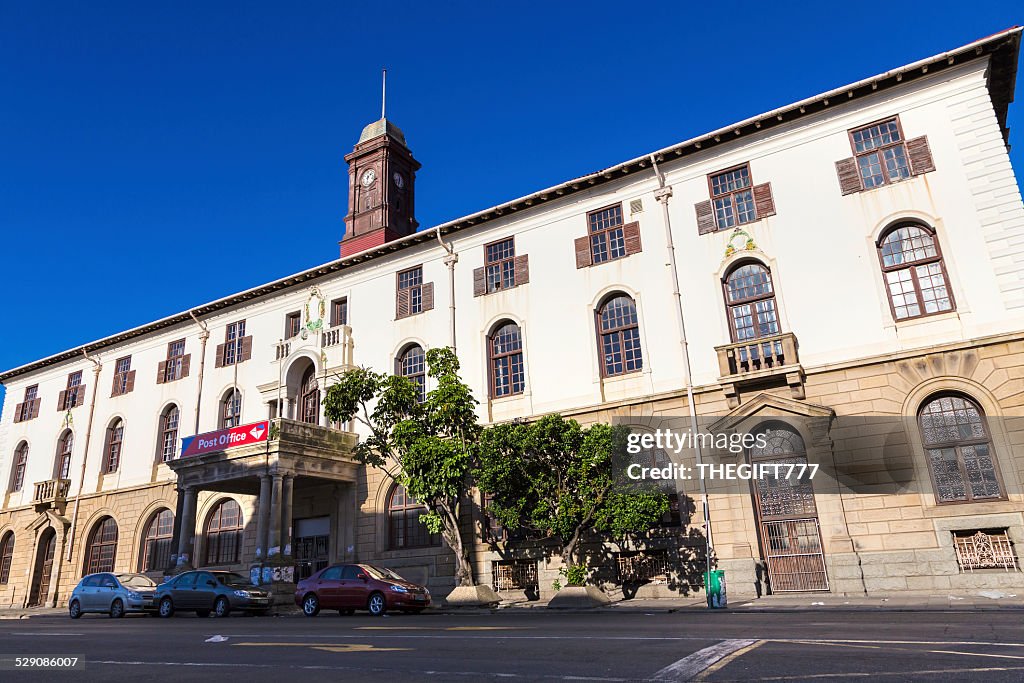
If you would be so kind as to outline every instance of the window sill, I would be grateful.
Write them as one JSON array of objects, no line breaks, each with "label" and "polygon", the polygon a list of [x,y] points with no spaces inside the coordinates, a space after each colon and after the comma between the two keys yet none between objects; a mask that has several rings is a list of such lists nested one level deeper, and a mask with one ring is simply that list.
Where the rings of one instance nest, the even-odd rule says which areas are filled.
[{"label": "window sill", "polygon": [[910,328],[931,323],[952,320],[959,320],[960,316],[960,312],[955,310],[939,313],[929,314],[901,320],[895,320],[891,325],[897,329],[905,328]]},{"label": "window sill", "polygon": [[870,188],[862,188],[842,196],[854,196],[887,188],[891,188],[903,185],[915,179],[929,174],[934,172],[934,170],[928,171],[894,181],[890,181]]}]

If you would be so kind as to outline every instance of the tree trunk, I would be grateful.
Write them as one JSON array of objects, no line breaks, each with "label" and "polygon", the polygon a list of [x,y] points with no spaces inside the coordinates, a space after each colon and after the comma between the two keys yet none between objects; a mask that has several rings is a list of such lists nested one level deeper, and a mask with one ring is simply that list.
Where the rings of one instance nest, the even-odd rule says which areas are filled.
[{"label": "tree trunk", "polygon": [[455,581],[457,587],[474,586],[473,569],[459,529],[457,507],[455,513],[446,505],[440,506],[444,529],[442,535],[454,554],[455,564]]}]

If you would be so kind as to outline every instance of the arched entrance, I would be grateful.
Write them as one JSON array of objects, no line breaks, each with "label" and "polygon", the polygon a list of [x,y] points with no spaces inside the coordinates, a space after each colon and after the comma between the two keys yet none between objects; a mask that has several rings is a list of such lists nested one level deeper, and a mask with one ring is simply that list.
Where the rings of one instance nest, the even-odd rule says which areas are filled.
[{"label": "arched entrance", "polygon": [[[753,493],[762,557],[767,566],[771,592],[822,591],[829,590],[812,483],[806,472],[800,477],[801,466],[807,466],[807,457],[803,439],[797,431],[785,424],[773,422],[757,430],[755,434],[764,435],[764,448],[752,447],[749,452],[751,465],[784,465],[777,470],[769,470],[752,480]],[[794,465],[792,473],[788,465]]]},{"label": "arched entrance", "polygon": [[48,597],[56,544],[56,533],[53,528],[48,528],[42,534],[38,544],[28,604],[30,606],[38,606],[45,603]]}]

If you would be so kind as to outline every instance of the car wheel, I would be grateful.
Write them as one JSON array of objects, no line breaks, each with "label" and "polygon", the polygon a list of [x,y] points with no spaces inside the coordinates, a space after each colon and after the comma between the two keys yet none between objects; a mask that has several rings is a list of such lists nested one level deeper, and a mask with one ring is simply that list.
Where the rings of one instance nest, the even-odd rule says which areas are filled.
[{"label": "car wheel", "polygon": [[108,615],[112,618],[120,618],[124,617],[125,611],[123,600],[115,599],[112,604]]},{"label": "car wheel", "polygon": [[69,608],[69,614],[70,618],[74,619],[78,619],[82,616],[82,612],[80,604],[78,600],[75,600],[70,603]]},{"label": "car wheel", "polygon": [[367,608],[371,615],[376,616],[381,616],[385,614],[387,609],[385,597],[381,592],[374,592],[369,597],[367,605]]},{"label": "car wheel", "polygon": [[165,597],[160,601],[158,611],[159,616],[163,618],[168,618],[174,616],[174,608],[173,603],[170,597]]},{"label": "car wheel", "polygon": [[320,609],[318,597],[312,593],[305,596],[303,600],[302,607],[304,615],[308,617],[314,617],[319,613]]},{"label": "car wheel", "polygon": [[230,604],[227,598],[221,595],[216,601],[214,607],[214,613],[219,618],[227,617],[230,613],[231,609]]},{"label": "car wheel", "polygon": [[211,612],[210,610],[197,610],[196,613],[197,617],[202,618],[207,618],[210,616]]},{"label": "car wheel", "polygon": [[338,613],[342,616],[350,616],[354,614],[355,610],[353,609],[340,609]]}]

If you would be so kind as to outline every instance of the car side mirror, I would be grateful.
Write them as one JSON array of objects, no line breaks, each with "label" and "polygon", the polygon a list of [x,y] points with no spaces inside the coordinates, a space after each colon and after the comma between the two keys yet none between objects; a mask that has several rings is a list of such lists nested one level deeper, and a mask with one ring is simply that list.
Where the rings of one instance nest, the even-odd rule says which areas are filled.
[{"label": "car side mirror", "polygon": [[368,581],[368,576],[364,573],[360,573],[358,574],[357,574],[356,578],[363,581]]}]

